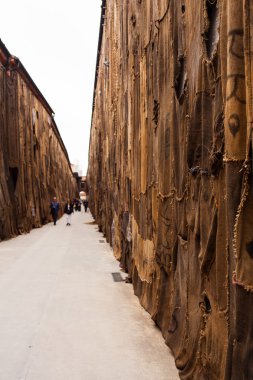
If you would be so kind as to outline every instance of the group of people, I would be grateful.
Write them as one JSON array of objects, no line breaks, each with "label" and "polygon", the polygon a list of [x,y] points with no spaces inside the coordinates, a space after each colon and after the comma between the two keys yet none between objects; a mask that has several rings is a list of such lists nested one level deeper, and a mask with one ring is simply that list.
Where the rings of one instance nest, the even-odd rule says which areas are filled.
[{"label": "group of people", "polygon": [[[84,208],[86,213],[88,209],[88,200],[87,198],[82,202],[81,200],[77,199],[73,199],[73,201],[72,202],[69,198],[67,201],[65,205],[64,206],[64,212],[66,215],[66,225],[69,226],[71,225],[71,216],[74,211],[81,211],[81,204],[83,203]],[[60,207],[60,205],[55,196],[50,204],[51,213],[53,220],[54,225],[56,225],[57,220]]]}]

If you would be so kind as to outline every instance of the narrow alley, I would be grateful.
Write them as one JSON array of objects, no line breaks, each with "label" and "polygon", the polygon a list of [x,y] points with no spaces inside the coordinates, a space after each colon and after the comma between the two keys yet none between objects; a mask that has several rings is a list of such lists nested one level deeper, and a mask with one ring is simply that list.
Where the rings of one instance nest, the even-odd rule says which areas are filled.
[{"label": "narrow alley", "polygon": [[82,209],[82,213],[74,213],[71,227],[66,226],[65,217],[61,218],[55,226],[51,223],[30,233],[1,243],[0,248],[0,380],[151,380],[174,380],[179,379],[173,358],[164,342],[161,334],[148,314],[142,308],[133,293],[132,285],[124,282],[125,274],[121,272],[110,247],[106,242],[89,213],[85,214]]}]

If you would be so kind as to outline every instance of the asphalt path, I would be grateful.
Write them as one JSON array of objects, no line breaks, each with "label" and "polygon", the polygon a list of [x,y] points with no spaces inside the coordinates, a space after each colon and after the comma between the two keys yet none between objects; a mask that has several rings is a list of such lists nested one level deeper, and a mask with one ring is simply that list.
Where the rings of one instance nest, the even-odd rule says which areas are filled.
[{"label": "asphalt path", "polygon": [[51,223],[28,234],[0,243],[0,380],[175,380],[179,379],[170,350],[165,344],[160,332],[134,295],[132,285],[116,279],[124,279],[126,275],[120,271],[118,263],[113,256],[111,249],[98,229],[90,214],[83,211],[73,214],[71,226],[66,226],[65,216],[61,218],[55,226]]}]

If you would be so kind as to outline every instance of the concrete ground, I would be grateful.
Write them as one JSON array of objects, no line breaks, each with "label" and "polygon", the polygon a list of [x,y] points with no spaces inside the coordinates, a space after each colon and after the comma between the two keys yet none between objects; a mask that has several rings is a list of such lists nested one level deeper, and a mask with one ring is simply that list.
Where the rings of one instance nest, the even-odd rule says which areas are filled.
[{"label": "concrete ground", "polygon": [[114,259],[111,249],[97,229],[90,214],[86,214],[82,211],[73,215],[71,227],[67,227],[64,216],[55,226],[51,223],[40,229],[34,230],[30,233],[5,242],[0,242],[0,380],[174,380],[179,379],[169,348],[165,344],[160,332],[134,296],[132,285],[124,282],[115,282],[112,273],[125,277],[124,273],[120,272],[118,262]]}]

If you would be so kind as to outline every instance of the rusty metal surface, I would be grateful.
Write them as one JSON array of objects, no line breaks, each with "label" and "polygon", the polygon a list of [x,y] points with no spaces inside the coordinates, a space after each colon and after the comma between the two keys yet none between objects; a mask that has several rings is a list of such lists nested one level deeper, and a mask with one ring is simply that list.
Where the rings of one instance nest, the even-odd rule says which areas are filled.
[{"label": "rusty metal surface", "polygon": [[0,62],[0,240],[9,238],[21,233],[28,232],[34,227],[38,227],[51,220],[49,204],[55,194],[60,202],[64,202],[69,196],[74,196],[77,190],[76,181],[73,176],[66,149],[63,143],[53,117],[51,108],[30,77],[19,60],[11,55],[1,41],[0,46],[1,53]]},{"label": "rusty metal surface", "polygon": [[237,380],[253,378],[252,356],[253,268],[253,228],[252,153],[252,35],[253,1],[221,0],[168,0],[123,2],[118,0],[107,0],[95,92],[91,134],[88,179],[90,187],[90,208],[102,231],[114,248],[114,253],[123,268],[127,271],[142,305],[147,309],[161,329],[167,344],[172,348],[181,379]]}]

